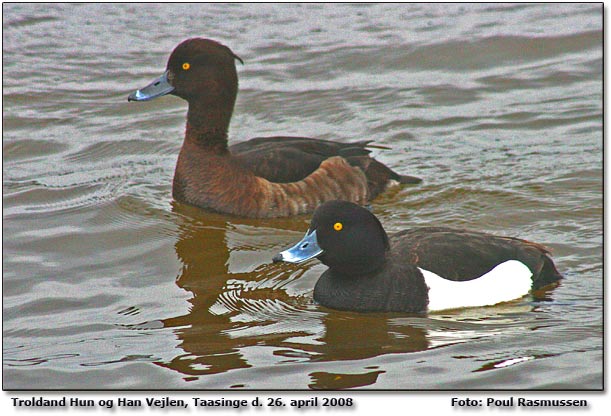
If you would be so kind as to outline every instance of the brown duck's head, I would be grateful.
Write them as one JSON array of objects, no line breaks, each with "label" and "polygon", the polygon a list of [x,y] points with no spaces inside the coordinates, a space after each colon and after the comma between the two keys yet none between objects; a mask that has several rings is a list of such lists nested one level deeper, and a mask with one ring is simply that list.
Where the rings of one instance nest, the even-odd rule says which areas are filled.
[{"label": "brown duck's head", "polygon": [[191,38],[180,43],[170,55],[164,74],[147,86],[132,93],[128,96],[128,101],[145,101],[169,94],[177,96],[186,100],[191,104],[217,106],[221,104],[233,106],[237,94],[238,82],[235,60],[243,61],[227,47],[214,40],[202,38]]}]

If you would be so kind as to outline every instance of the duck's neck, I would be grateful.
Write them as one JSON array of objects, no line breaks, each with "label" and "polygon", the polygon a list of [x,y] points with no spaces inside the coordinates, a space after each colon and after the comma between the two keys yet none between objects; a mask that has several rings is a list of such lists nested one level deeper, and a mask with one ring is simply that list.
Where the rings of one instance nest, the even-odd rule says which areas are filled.
[{"label": "duck's neck", "polygon": [[176,200],[204,208],[240,215],[250,215],[249,206],[243,207],[239,202],[246,199],[255,190],[257,180],[253,174],[242,166],[240,162],[232,157],[228,149],[227,138],[227,132],[233,106],[194,105],[190,103],[187,119],[185,138],[178,156],[173,184],[173,195]]},{"label": "duck's neck", "polygon": [[388,262],[388,251],[385,251],[383,254],[375,257],[369,256],[350,256],[349,262],[344,259],[340,260],[332,257],[325,253],[318,257],[321,262],[329,267],[335,277],[341,278],[354,279],[355,276],[366,280],[370,277],[380,273],[384,271]]},{"label": "duck's neck", "polygon": [[228,128],[232,113],[233,106],[214,107],[190,103],[187,118],[185,137],[185,142],[199,147],[209,152],[220,155],[228,154]]}]

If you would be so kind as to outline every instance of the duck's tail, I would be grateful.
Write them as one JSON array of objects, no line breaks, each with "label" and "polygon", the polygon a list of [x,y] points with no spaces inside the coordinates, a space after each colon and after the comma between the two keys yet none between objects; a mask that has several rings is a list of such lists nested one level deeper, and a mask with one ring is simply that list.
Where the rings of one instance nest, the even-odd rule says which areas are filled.
[{"label": "duck's tail", "polygon": [[564,277],[560,274],[551,258],[546,254],[542,255],[543,259],[543,264],[539,273],[533,280],[533,289],[539,289],[556,282]]},{"label": "duck's tail", "polygon": [[398,178],[396,180],[401,184],[417,184],[422,182],[422,179],[414,176],[396,174]]}]

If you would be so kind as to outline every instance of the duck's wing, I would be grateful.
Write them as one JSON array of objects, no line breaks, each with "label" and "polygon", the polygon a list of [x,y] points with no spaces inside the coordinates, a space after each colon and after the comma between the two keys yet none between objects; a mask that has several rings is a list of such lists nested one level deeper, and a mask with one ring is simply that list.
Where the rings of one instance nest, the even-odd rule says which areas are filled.
[{"label": "duck's wing", "polygon": [[562,278],[551,259],[549,249],[540,244],[517,238],[496,236],[484,233],[438,227],[425,227],[399,232],[391,237],[392,246],[396,256],[405,258],[411,263],[423,269],[428,270],[448,280],[461,281],[471,280],[482,276],[500,264],[510,260],[518,260],[531,270],[534,288],[542,287]]},{"label": "duck's wing", "polygon": [[258,176],[276,183],[286,183],[300,181],[315,171],[323,161],[335,156],[343,157],[353,166],[358,167],[364,172],[367,178],[371,199],[383,191],[391,180],[401,183],[419,183],[421,179],[411,176],[401,175],[369,156],[370,152],[369,147],[375,147],[370,140],[366,140],[348,143],[343,143],[326,140],[301,137],[277,137],[262,137],[235,144],[229,147],[231,153],[241,164],[249,169]]},{"label": "duck's wing", "polygon": [[232,145],[229,149],[233,156],[258,176],[277,183],[297,182],[303,179],[315,171],[325,159],[335,156],[349,156],[368,157],[369,151],[366,147],[369,141],[363,141],[352,143],[341,143],[324,140],[301,137],[277,137],[260,137]]}]

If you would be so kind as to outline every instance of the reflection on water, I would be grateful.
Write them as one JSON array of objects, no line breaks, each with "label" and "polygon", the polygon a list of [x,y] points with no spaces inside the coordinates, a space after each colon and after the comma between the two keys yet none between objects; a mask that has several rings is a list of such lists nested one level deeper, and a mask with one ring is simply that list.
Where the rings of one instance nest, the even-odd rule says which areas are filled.
[{"label": "reflection on water", "polygon": [[[232,247],[229,235],[236,226],[226,216],[198,213],[196,209],[175,202],[173,211],[184,214],[175,246],[176,253],[183,265],[182,269],[176,280],[178,286],[193,293],[188,315],[163,320],[165,327],[177,327],[176,333],[181,342],[180,347],[186,353],[163,365],[193,376],[227,371],[236,368],[246,368],[250,366],[239,351],[247,346],[282,345],[287,336],[288,329],[293,327],[285,320],[291,320],[300,311],[286,302],[291,298],[281,289],[283,282],[276,279],[277,272],[270,268],[261,267],[249,272],[230,272],[230,258],[232,253],[253,248],[248,246],[266,234],[263,232],[251,242],[244,240],[245,247]],[[304,327],[302,335],[311,335]],[[291,335],[296,336],[298,330],[292,329]],[[236,225],[248,227],[248,222]],[[276,322],[280,316],[284,317],[280,322]],[[197,214],[189,219],[188,214]],[[300,319],[293,319],[297,324]],[[279,286],[275,291],[274,284]]]}]

